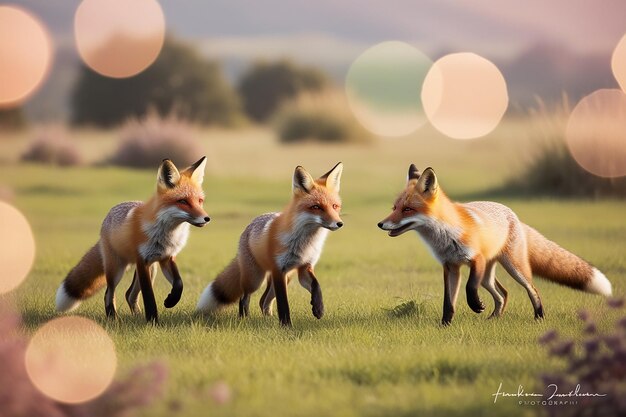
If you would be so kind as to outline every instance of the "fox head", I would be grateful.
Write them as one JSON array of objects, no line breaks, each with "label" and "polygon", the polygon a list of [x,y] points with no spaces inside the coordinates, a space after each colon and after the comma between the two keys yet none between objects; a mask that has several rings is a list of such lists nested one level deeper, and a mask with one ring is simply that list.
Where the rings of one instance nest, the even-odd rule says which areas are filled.
[{"label": "fox head", "polygon": [[378,227],[389,232],[389,236],[395,237],[414,229],[425,223],[436,204],[440,191],[436,175],[433,169],[429,167],[421,174],[414,164],[410,164],[406,188],[402,192],[395,201],[391,214],[380,222],[378,223]]},{"label": "fox head", "polygon": [[331,170],[317,179],[315,179],[301,166],[296,167],[293,178],[292,191],[293,189],[293,198],[292,203],[297,214],[296,220],[302,225],[317,225],[333,231],[343,227],[343,222],[340,217],[341,203],[339,195],[341,174],[343,170],[343,164],[340,162],[334,166]]},{"label": "fox head", "polygon": [[161,164],[158,170],[157,179],[157,196],[160,207],[159,212],[167,211],[167,215],[182,222],[187,222],[198,227],[202,227],[211,220],[203,208],[204,198],[204,193],[201,186],[203,181],[206,164],[206,156],[202,158],[184,170],[180,172],[178,170],[171,160],[165,159]]}]

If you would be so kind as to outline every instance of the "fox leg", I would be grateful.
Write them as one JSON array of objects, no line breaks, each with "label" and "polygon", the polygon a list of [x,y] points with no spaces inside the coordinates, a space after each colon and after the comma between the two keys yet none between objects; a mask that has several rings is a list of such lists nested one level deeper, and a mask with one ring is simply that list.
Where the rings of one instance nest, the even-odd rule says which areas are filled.
[{"label": "fox leg", "polygon": [[443,310],[442,325],[446,326],[450,324],[454,315],[455,306],[460,288],[460,265],[444,264],[444,293]]},{"label": "fox leg", "polygon": [[260,299],[259,304],[263,314],[266,315],[272,315],[273,311],[272,307],[275,296],[271,278],[267,278],[266,288]]},{"label": "fox leg", "polygon": [[494,310],[488,318],[499,317],[503,312],[504,306],[506,303],[506,299],[507,293],[504,289],[504,295],[500,292],[499,288],[505,289],[500,284],[496,284],[495,267],[496,269],[496,261],[492,260],[487,263],[485,271],[485,275],[483,280],[482,285],[492,296],[494,300]]},{"label": "fox leg", "polygon": [[470,262],[470,273],[466,288],[467,303],[474,312],[481,313],[485,310],[485,304],[481,301],[478,293],[478,289],[484,278],[486,266],[486,261],[482,256],[478,255]]},{"label": "fox leg", "polygon": [[[140,288],[136,270],[135,269],[132,282],[125,295],[126,300],[129,306],[132,313],[137,314],[141,312],[141,309],[138,301],[138,297],[140,292]],[[157,267],[156,263],[151,265],[150,270],[150,275],[152,284],[153,284],[157,273]]]},{"label": "fox leg", "polygon": [[504,299],[503,306],[502,304],[501,314],[503,314],[507,304],[508,300],[508,292],[506,289],[499,281],[496,276],[494,280],[497,288],[500,294]]},{"label": "fox leg", "polygon": [[138,257],[136,265],[136,271],[142,295],[146,320],[155,324],[158,322],[158,313],[150,275],[149,268],[141,257]]},{"label": "fox leg", "polygon": [[287,291],[287,278],[285,273],[275,268],[272,272],[272,283],[276,298],[279,321],[284,326],[291,327],[290,311],[288,302]]},{"label": "fox leg", "polygon": [[163,273],[172,286],[172,289],[170,293],[166,298],[163,305],[167,308],[172,308],[179,302],[183,291],[183,282],[176,264],[174,256],[159,262]]},{"label": "fox leg", "polygon": [[244,293],[244,295],[240,298],[239,303],[239,316],[240,318],[247,317],[249,314],[250,294],[248,293]]},{"label": "fox leg", "polygon": [[114,319],[117,317],[115,301],[115,289],[122,277],[125,271],[127,265],[125,265],[123,261],[114,256],[109,256],[104,260],[106,281],[107,285],[104,298],[106,316]]},{"label": "fox leg", "polygon": [[298,277],[300,284],[310,292],[311,296],[312,313],[317,319],[321,319],[324,314],[324,306],[321,288],[317,279],[314,273],[313,266],[309,264],[298,268]]},{"label": "fox leg", "polygon": [[538,292],[532,283],[532,271],[530,266],[527,261],[525,262],[517,262],[510,256],[506,255],[501,257],[500,262],[507,272],[519,283],[526,289],[534,309],[535,319],[542,319],[544,316],[543,306]]}]

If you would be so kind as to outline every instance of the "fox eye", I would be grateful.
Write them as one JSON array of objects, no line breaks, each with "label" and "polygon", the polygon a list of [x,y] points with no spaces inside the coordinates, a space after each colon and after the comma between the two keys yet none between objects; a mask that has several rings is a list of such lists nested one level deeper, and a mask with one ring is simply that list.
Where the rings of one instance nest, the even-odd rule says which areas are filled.
[{"label": "fox eye", "polygon": [[392,207],[392,211],[395,211],[397,208],[395,205]]},{"label": "fox eye", "polygon": [[321,207],[320,206],[316,204],[316,205],[311,206],[310,209],[313,210],[321,210]]},{"label": "fox eye", "polygon": [[414,210],[410,207],[404,207],[402,211],[405,212],[409,212]]},{"label": "fox eye", "polygon": [[204,199],[202,198],[199,199],[199,204],[202,205],[204,203]]},{"label": "fox eye", "polygon": [[189,206],[189,202],[185,199],[181,199],[176,202],[179,204]]},{"label": "fox eye", "polygon": [[339,209],[339,205],[337,204],[333,204],[332,207],[334,210],[338,210]]}]

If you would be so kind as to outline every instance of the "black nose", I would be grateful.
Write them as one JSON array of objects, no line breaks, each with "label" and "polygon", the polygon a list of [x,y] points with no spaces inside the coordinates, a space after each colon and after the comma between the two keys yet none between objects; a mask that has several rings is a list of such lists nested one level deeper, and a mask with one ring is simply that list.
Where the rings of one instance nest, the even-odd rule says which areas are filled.
[{"label": "black nose", "polygon": [[378,227],[382,229],[383,227],[383,222],[380,222],[376,225],[378,225]]},{"label": "black nose", "polygon": [[337,227],[340,228],[343,226],[343,222],[337,222]]},{"label": "black nose", "polygon": [[208,217],[204,217],[204,221],[208,223],[211,219],[209,218],[211,217],[206,216]]}]

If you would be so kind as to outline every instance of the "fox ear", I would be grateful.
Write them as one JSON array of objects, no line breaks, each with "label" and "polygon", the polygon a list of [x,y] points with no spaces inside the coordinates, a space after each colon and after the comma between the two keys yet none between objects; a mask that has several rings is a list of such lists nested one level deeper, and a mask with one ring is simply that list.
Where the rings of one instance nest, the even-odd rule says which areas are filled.
[{"label": "fox ear", "polygon": [[292,186],[292,190],[295,192],[299,190],[308,193],[313,189],[314,181],[310,174],[301,166],[297,166],[294,173]]},{"label": "fox ear", "polygon": [[204,177],[206,165],[206,156],[203,156],[202,158],[184,170],[181,174],[187,176],[191,178],[200,184],[202,184]]},{"label": "fox ear", "polygon": [[171,160],[165,159],[161,164],[158,170],[157,179],[157,184],[159,189],[164,189],[174,188],[178,183],[180,179],[180,174],[178,170]]},{"label": "fox ear", "polygon": [[325,180],[325,186],[338,192],[340,189],[340,182],[343,169],[343,163],[339,162],[328,172],[321,177],[320,176],[320,180]]},{"label": "fox ear", "polygon": [[412,181],[410,180],[415,180],[419,179],[420,175],[420,172],[414,164],[411,164],[408,169],[407,182]]},{"label": "fox ear", "polygon": [[433,196],[437,193],[438,189],[438,183],[435,172],[432,168],[428,167],[424,171],[419,178],[417,182],[416,189],[420,194],[429,196]]}]

